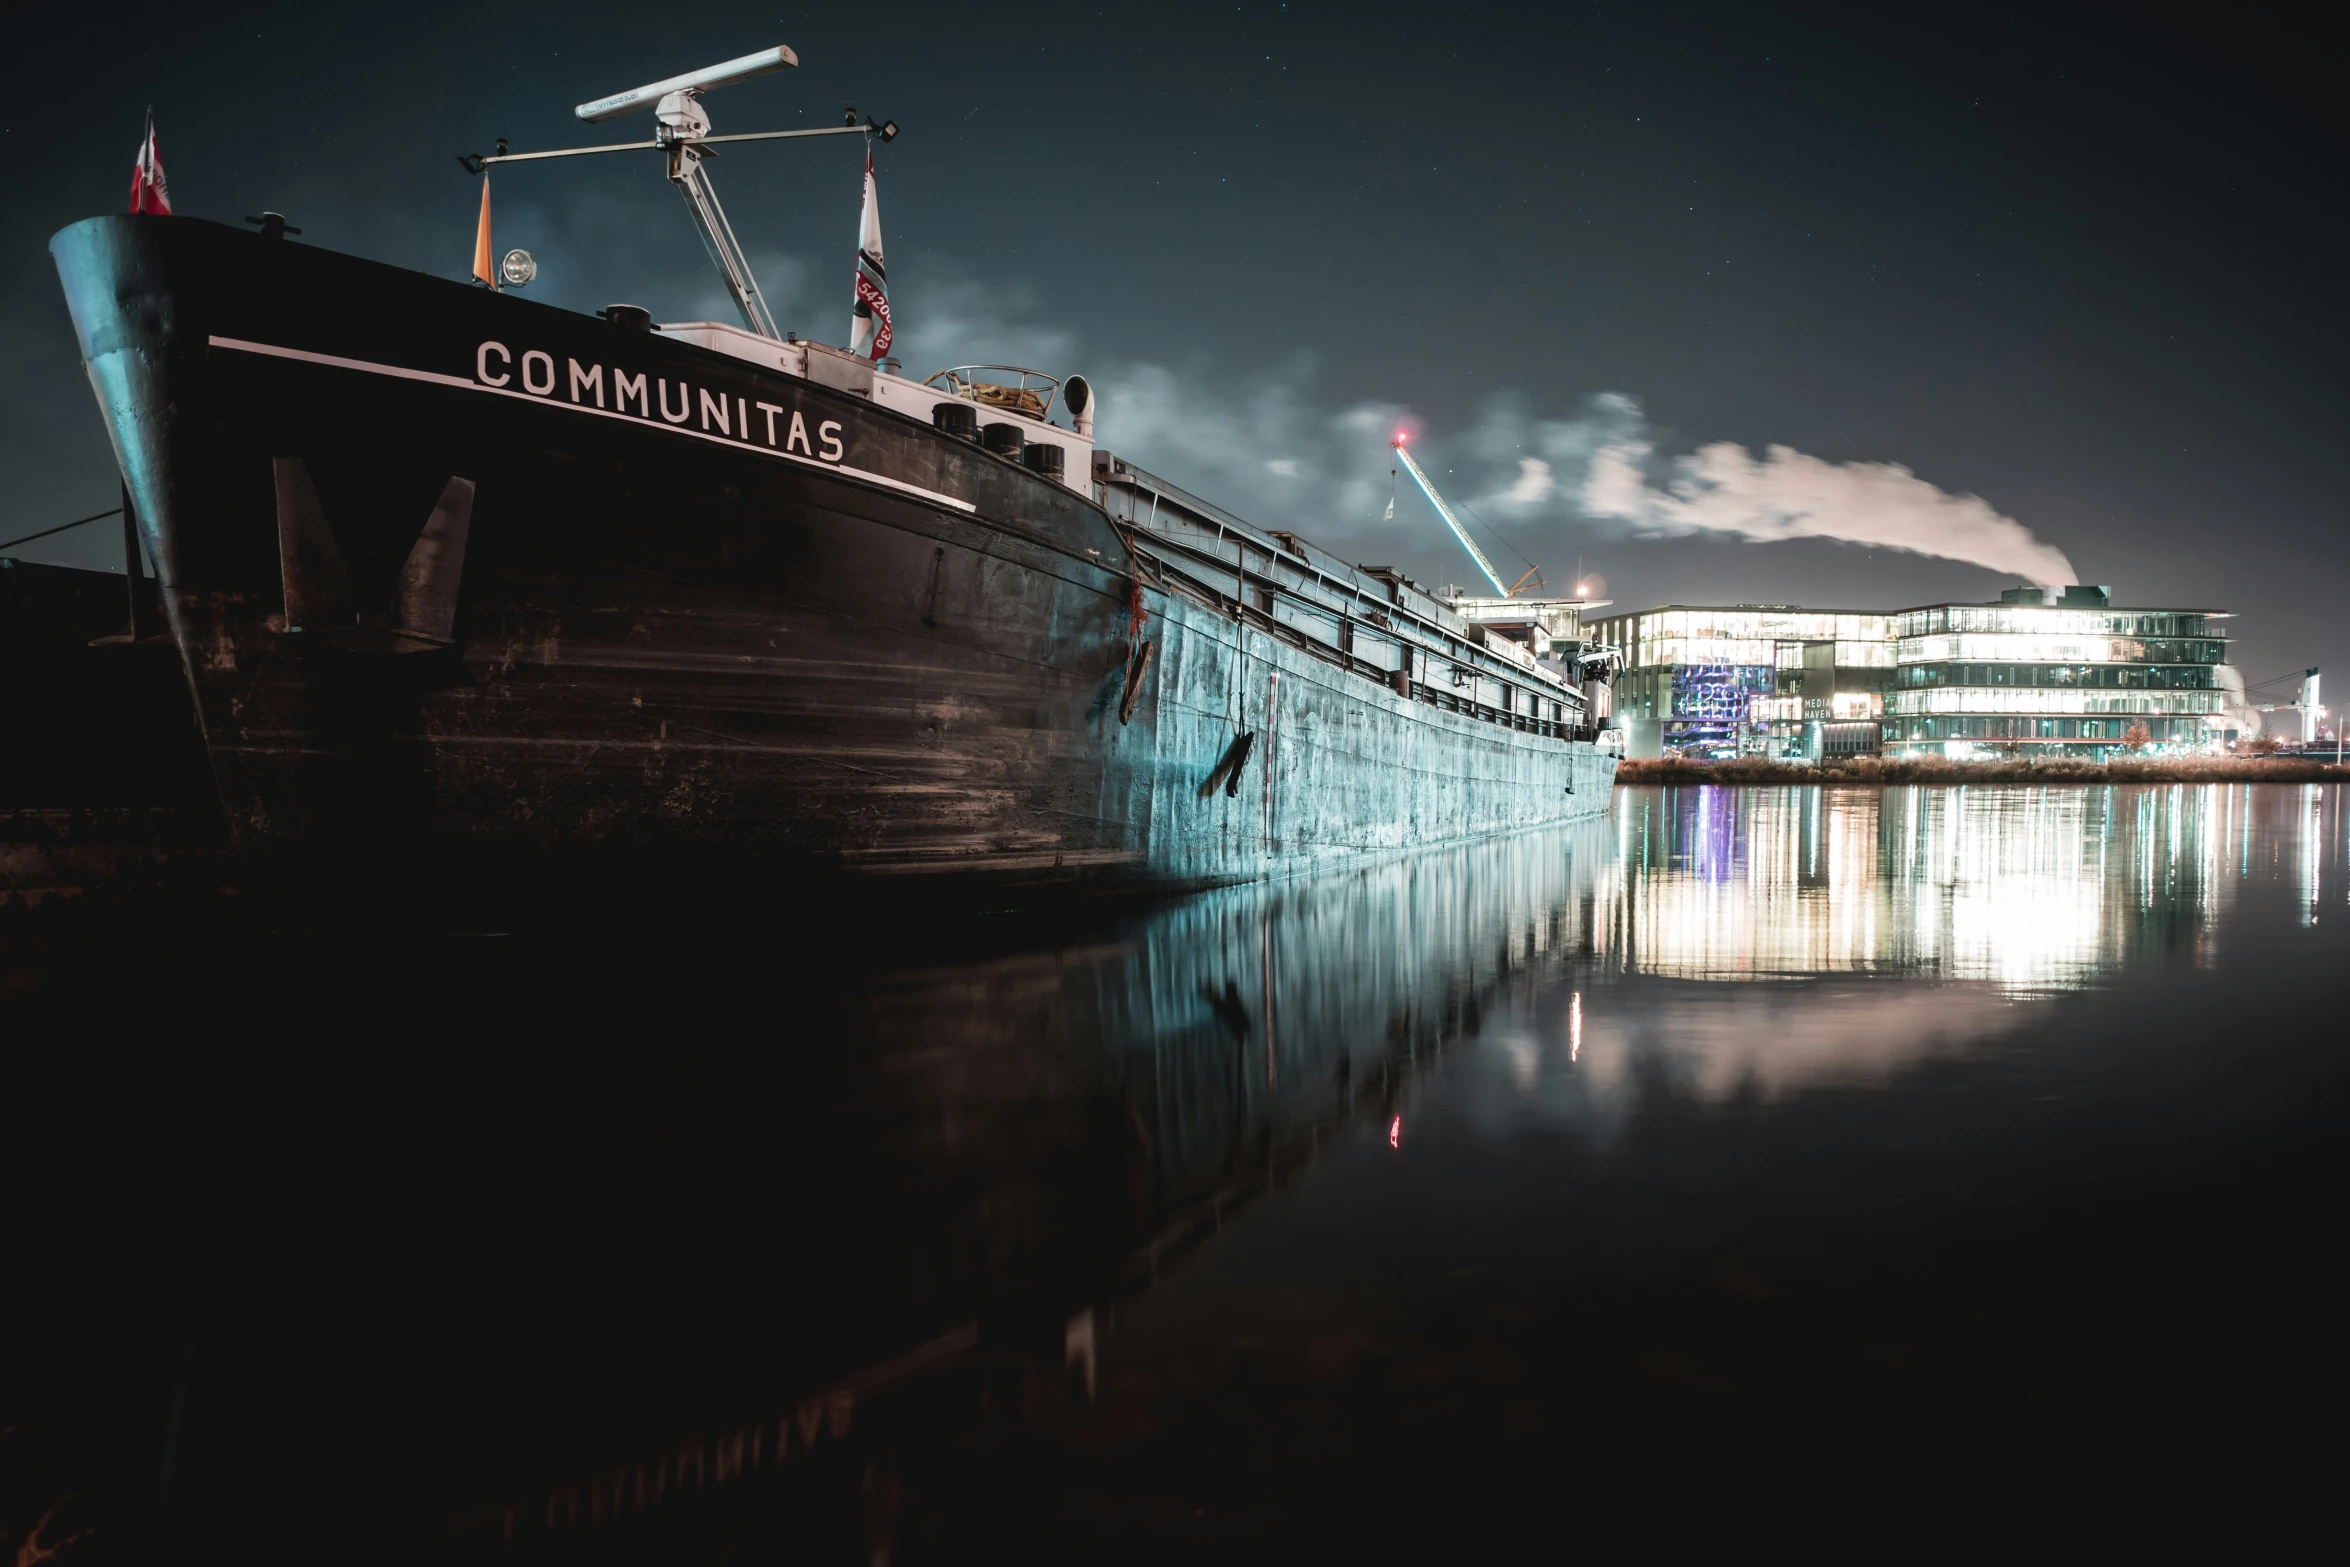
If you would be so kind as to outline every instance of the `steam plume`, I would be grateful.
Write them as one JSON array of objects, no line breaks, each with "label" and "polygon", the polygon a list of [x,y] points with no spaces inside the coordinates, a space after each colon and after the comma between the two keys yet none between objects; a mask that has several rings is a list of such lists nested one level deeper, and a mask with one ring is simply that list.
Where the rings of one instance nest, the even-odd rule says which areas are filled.
[{"label": "steam plume", "polygon": [[1620,440],[1603,445],[1590,462],[1582,489],[1582,506],[1590,516],[1619,518],[1658,532],[1710,531],[1759,540],[1818,537],[1965,561],[2047,585],[2076,581],[2067,556],[1976,496],[1947,494],[1896,463],[1831,463],[1778,444],[1758,459],[1736,443],[1713,443],[1675,461],[1662,485],[1651,483],[1643,466],[1652,449],[1644,440]]},{"label": "steam plume", "polygon": [[[1963,561],[2040,583],[2069,583],[2075,576],[2066,555],[1975,495],[1947,493],[1897,463],[1830,462],[1775,444],[1758,456],[1733,443],[1717,443],[1667,458],[1638,401],[1619,392],[1592,396],[1570,417],[1539,417],[1525,394],[1507,392],[1488,401],[1467,431],[1415,436],[1415,449],[1446,491],[1532,547],[1543,530],[1566,528],[1674,534],[1711,533],[1758,541],[1819,538]],[[916,273],[907,280],[900,316],[902,352],[911,369],[976,360],[1085,368],[1098,389],[1100,436],[1108,447],[1266,526],[1296,529],[1335,548],[1423,542],[1431,535],[1424,508],[1391,509],[1388,440],[1407,413],[1395,405],[1329,398],[1310,355],[1292,355],[1237,374],[1207,363],[1091,362],[1069,330],[1047,323],[1038,299],[1016,288],[984,285],[975,277]],[[840,306],[820,269],[795,257],[761,257],[780,316],[821,317]],[[726,318],[714,293],[707,313]]]}]

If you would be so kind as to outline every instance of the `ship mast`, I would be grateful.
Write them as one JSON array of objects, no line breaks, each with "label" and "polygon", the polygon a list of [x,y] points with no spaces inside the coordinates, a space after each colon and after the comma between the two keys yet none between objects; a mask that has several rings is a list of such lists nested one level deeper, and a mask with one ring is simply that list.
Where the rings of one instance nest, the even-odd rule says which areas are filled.
[{"label": "ship mast", "polygon": [[459,161],[476,176],[495,164],[641,150],[665,152],[668,178],[678,188],[713,263],[750,332],[773,340],[781,336],[751,267],[702,165],[714,144],[852,134],[892,141],[899,130],[894,121],[859,123],[852,109],[842,126],[799,130],[711,135],[709,116],[698,101],[699,94],[798,64],[792,49],[777,47],[580,105],[574,111],[582,121],[597,123],[652,105],[658,124],[652,141],[509,154],[502,138],[496,155],[465,154]]},{"label": "ship mast", "polygon": [[692,90],[669,93],[661,99],[655,112],[659,127],[655,135],[667,152],[667,177],[679,190],[711,258],[749,329],[771,340],[781,337],[753,272],[725,214],[703,165],[710,120]]}]

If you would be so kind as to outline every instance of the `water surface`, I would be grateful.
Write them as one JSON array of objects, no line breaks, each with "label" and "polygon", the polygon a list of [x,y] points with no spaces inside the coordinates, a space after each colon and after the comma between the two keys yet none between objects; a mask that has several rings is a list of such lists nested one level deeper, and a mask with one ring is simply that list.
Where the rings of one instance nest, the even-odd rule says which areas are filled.
[{"label": "water surface", "polygon": [[255,1551],[465,1560],[961,1560],[984,1546],[1145,1557],[1243,1545],[1317,1553],[1522,1505],[1657,1465],[1788,1462],[1795,1441],[1854,1476],[1900,1452],[1906,1484],[2064,1441],[2176,1454],[2224,1429],[2235,1453],[2343,1388],[2331,1281],[2343,1102],[2334,995],[2350,948],[2343,795],[2329,786],[1623,790],[1605,822],[1129,914],[836,921],[790,903],[524,931],[320,932],[242,922],[19,947],[10,968],[11,1222],[35,1268],[15,1293],[16,1509],[72,1490],[128,1542],[260,1527]]}]

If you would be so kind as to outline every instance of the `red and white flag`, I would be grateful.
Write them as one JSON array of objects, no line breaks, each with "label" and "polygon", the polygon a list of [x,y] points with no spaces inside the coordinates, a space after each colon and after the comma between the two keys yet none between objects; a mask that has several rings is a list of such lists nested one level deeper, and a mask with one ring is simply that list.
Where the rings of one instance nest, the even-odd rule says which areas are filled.
[{"label": "red and white flag", "polygon": [[877,190],[870,156],[868,151],[856,271],[851,346],[851,354],[878,362],[887,355],[893,336],[877,204]]},{"label": "red and white flag", "polygon": [[150,111],[146,132],[137,155],[129,198],[129,212],[133,214],[171,215],[172,211],[157,137]]}]

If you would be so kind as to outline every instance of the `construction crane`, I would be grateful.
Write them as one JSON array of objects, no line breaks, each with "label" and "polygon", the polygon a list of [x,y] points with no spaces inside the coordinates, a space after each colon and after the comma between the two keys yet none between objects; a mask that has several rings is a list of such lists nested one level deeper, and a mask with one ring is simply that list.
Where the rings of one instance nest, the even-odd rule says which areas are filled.
[{"label": "construction crane", "polygon": [[1410,474],[1500,597],[1512,597],[1531,580],[1538,590],[1543,586],[1538,568],[1532,568],[1513,585],[1505,585],[1489,559],[1474,541],[1456,511],[1440,494],[1428,476],[1407,450],[1405,433],[1399,432],[1391,444],[1402,468]]}]

